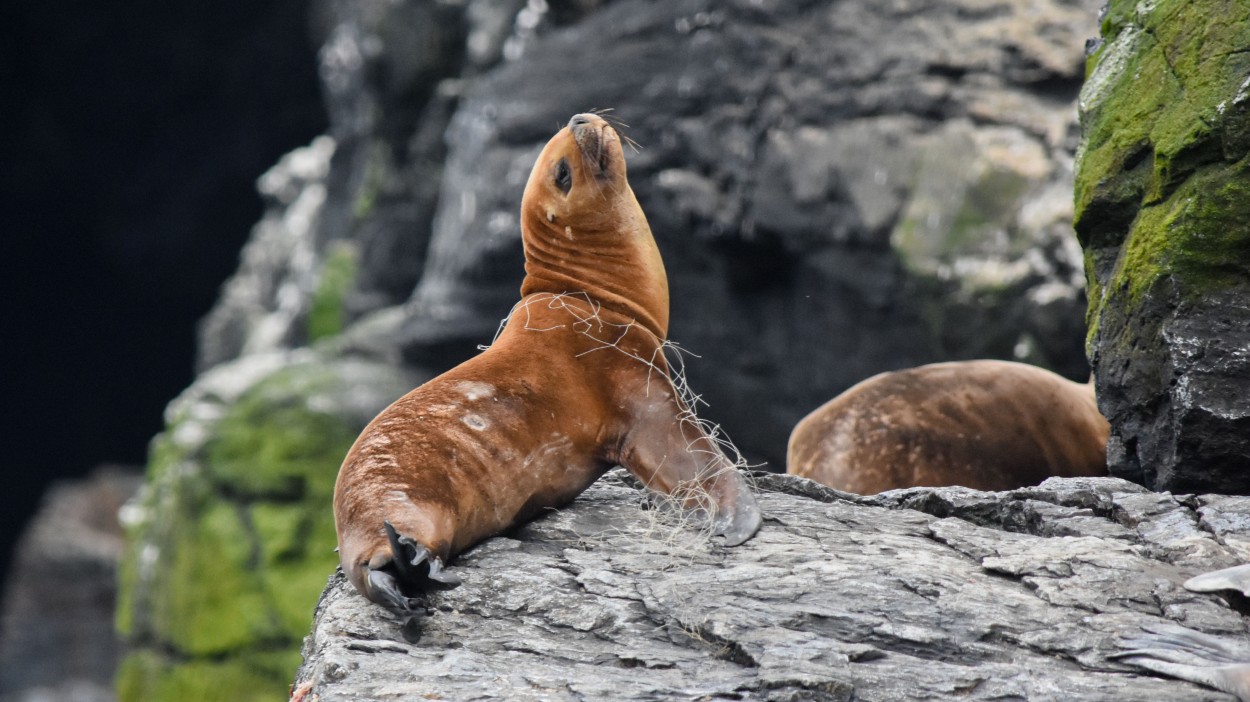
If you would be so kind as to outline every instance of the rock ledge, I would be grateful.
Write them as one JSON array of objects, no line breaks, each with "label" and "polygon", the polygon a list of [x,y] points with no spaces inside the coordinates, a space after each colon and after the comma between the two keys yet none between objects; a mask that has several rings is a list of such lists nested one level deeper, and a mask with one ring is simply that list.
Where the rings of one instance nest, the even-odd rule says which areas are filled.
[{"label": "rock ledge", "polygon": [[419,642],[407,643],[392,616],[357,595],[339,574],[332,577],[317,610],[295,687],[319,702],[415,699],[627,699],[896,700],[937,699],[1194,700],[1233,699],[1188,683],[1146,676],[1107,658],[1144,625],[1177,625],[1236,641],[1247,637],[1239,601],[1187,592],[1179,584],[1198,573],[1244,562],[1250,554],[1250,498],[1152,493],[1120,479],[1052,479],[1038,487],[986,494],[961,488],[915,489],[868,497],[843,494],[795,477],[757,474],[766,523],[757,538],[732,550],[705,543],[691,529],[673,528],[617,470],[565,508],[474,549],[452,562],[465,583],[457,589],[432,595]]}]

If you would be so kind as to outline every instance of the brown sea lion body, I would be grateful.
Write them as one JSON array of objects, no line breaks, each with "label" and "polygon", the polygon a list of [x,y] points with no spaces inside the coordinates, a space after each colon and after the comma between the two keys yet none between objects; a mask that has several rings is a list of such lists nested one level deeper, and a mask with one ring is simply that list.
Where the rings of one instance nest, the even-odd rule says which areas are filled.
[{"label": "brown sea lion body", "polygon": [[905,487],[959,485],[982,490],[1006,490],[1036,484],[1051,476],[1106,476],[1106,444],[1110,427],[1097,409],[1092,384],[1075,383],[1043,369],[1025,364],[991,360],[937,363],[878,375],[859,383],[805,417],[794,428],[788,446],[787,471],[844,491],[867,494]]},{"label": "brown sea lion body", "polygon": [[527,273],[519,301],[491,348],[400,398],[368,425],[345,458],[336,485],[334,504],[342,567],[353,585],[369,598],[401,614],[414,611],[410,595],[436,582],[454,582],[442,568],[453,555],[550,507],[567,503],[614,465],[621,464],[652,489],[678,496],[679,502],[711,519],[714,530],[731,545],[747,540],[759,527],[760,514],[752,495],[731,463],[692,417],[672,381],[661,349],[668,325],[668,282],[647,222],[627,182],[619,138],[610,125],[596,115],[578,115],[547,144],[531,174],[521,209]]}]

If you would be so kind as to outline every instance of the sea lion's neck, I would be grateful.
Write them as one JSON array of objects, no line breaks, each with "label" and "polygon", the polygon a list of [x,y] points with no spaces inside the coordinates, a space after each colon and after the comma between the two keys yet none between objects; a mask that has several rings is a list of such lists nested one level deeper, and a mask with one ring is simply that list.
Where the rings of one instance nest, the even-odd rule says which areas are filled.
[{"label": "sea lion's neck", "polygon": [[666,338],[669,318],[669,298],[667,280],[661,257],[649,227],[635,200],[630,207],[616,207],[605,217],[602,228],[579,227],[558,221],[550,222],[535,209],[527,209],[522,220],[526,275],[521,288],[522,296],[538,293],[563,294],[585,293],[597,304],[645,327],[660,339]]}]

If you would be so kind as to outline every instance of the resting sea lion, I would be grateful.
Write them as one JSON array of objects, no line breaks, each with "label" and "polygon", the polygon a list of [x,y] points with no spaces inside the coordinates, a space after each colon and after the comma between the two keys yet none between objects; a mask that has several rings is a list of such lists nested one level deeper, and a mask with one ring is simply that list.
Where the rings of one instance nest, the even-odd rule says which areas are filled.
[{"label": "resting sea lion", "polygon": [[762,518],[752,494],[716,442],[697,423],[672,382],[662,350],[668,324],[669,302],[666,274],[647,221],[627,181],[621,141],[614,129],[596,114],[578,114],[550,140],[538,158],[525,189],[521,217],[526,273],[519,301],[490,349],[399,398],[368,425],[347,454],[336,481],[334,508],[342,568],[359,593],[401,615],[413,614],[419,604],[408,596],[434,585],[459,582],[443,570],[451,556],[548,508],[569,502],[614,464],[622,465],[651,489],[677,496],[678,502],[710,519],[713,531],[733,546],[746,540],[756,532]]},{"label": "resting sea lion", "polygon": [[1050,476],[1106,476],[1106,445],[1110,427],[1097,408],[1092,384],[1074,383],[1046,370],[1025,364],[991,360],[934,364],[879,374],[857,384],[799,421],[789,437],[787,471],[845,491],[866,494],[907,487],[960,485],[982,490],[1006,490],[1036,484]]}]

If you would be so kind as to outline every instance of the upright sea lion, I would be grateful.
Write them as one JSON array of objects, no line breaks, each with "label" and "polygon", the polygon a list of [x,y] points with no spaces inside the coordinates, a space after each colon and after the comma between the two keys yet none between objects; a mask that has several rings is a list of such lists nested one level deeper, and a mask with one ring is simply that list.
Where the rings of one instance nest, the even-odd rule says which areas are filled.
[{"label": "upright sea lion", "polygon": [[788,444],[787,471],[845,491],[866,494],[907,487],[960,485],[982,490],[1006,490],[1040,483],[1045,477],[1106,476],[1106,445],[1110,427],[1097,408],[1092,384],[1075,383],[1043,369],[1025,364],[991,360],[940,363],[876,375],[854,386],[805,417],[794,428]]},{"label": "upright sea lion", "polygon": [[357,591],[402,616],[418,606],[409,596],[433,585],[459,582],[443,569],[451,556],[552,506],[568,503],[613,465],[622,465],[645,484],[710,519],[713,532],[734,546],[752,537],[762,520],[753,495],[713,437],[702,429],[673,383],[662,350],[668,327],[669,297],[665,271],[648,223],[627,181],[621,141],[612,126],[595,114],[578,114],[550,140],[538,158],[524,192],[521,220],[526,272],[519,301],[490,349],[399,398],[367,426],[344,459],[335,487],[334,508],[342,568]]}]

